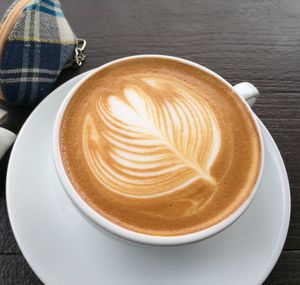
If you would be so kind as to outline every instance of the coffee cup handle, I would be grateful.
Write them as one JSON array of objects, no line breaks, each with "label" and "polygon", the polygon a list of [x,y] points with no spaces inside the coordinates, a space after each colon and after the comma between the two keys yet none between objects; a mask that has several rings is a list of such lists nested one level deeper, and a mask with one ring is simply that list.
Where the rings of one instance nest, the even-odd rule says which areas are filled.
[{"label": "coffee cup handle", "polygon": [[248,82],[243,82],[238,84],[233,87],[234,91],[246,101],[251,108],[255,103],[259,95],[259,92],[255,86]]}]

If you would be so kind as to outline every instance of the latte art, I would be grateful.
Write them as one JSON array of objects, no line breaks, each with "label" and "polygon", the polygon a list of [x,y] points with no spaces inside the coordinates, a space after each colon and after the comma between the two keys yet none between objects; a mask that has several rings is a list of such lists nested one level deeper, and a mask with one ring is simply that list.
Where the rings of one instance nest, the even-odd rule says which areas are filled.
[{"label": "latte art", "polygon": [[197,94],[182,82],[172,82],[172,78],[167,76],[156,78],[143,73],[140,77],[126,78],[120,88],[120,93],[106,96],[100,96],[96,102],[96,116],[87,113],[83,126],[83,144],[84,154],[91,171],[101,184],[110,190],[129,197],[140,198],[151,198],[171,193],[182,189],[197,181],[205,183],[216,184],[216,179],[210,174],[210,169],[218,153],[220,145],[220,136],[218,123],[208,103],[200,97],[196,100]]},{"label": "latte art", "polygon": [[99,71],[83,83],[73,96],[64,113],[60,130],[60,149],[64,167],[71,183],[83,200],[92,208],[108,220],[128,229],[150,235],[167,236],[187,234],[207,228],[223,220],[235,211],[249,196],[258,176],[261,159],[261,148],[257,130],[249,111],[229,87],[212,76],[194,67],[169,59],[150,57],[131,59],[113,64]]}]

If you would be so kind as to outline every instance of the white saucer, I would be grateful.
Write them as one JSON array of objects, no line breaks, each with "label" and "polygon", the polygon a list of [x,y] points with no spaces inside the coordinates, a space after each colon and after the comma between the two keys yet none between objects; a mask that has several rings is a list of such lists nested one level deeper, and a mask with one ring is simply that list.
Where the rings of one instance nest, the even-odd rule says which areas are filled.
[{"label": "white saucer", "polygon": [[138,285],[157,284],[171,285],[182,284],[244,284],[261,284],[266,278],[278,259],[286,238],[290,214],[290,193],[287,175],[281,156],[271,136],[259,120],[265,143],[266,154],[264,174],[257,195],[245,214],[237,222],[221,233],[207,240],[190,245],[166,248],[146,246],[125,241],[99,231],[85,220],[76,210],[62,188],[54,171],[51,154],[51,141],[52,127],[56,113],[61,102],[73,85],[79,80],[78,76],[57,89],[36,108],[21,130],[12,152],[7,173],[7,203],[10,221],[18,244],[28,263],[43,282],[47,284],[106,284]]}]

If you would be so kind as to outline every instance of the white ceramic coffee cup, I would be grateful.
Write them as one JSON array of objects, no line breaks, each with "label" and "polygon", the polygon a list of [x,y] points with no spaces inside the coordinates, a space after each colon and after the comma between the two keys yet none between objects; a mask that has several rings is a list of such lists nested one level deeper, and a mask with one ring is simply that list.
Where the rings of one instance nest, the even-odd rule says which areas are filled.
[{"label": "white ceramic coffee cup", "polygon": [[[161,55],[139,55],[119,59],[100,66],[92,71],[75,85],[66,97],[60,107],[55,120],[53,135],[53,142],[52,146],[55,168],[62,185],[66,192],[77,209],[90,221],[101,228],[120,237],[133,241],[151,245],[159,245],[166,246],[186,244],[202,240],[212,236],[220,232],[230,225],[242,215],[245,211],[253,199],[257,191],[261,179],[264,162],[264,146],[260,129],[258,125],[253,112],[250,107],[254,104],[259,94],[258,90],[251,84],[247,82],[240,83],[233,86],[220,76],[212,71],[200,65],[190,61],[176,57]],[[242,101],[256,125],[261,143],[262,155],[262,159],[258,177],[250,195],[235,212],[220,222],[210,227],[200,231],[183,235],[173,236],[156,236],[139,233],[122,227],[108,220],[91,208],[79,195],[72,185],[64,168],[60,151],[60,147],[59,136],[61,123],[64,112],[70,100],[80,86],[84,82],[94,74],[99,72],[103,69],[117,62],[125,61],[134,58],[145,58],[143,57],[167,58],[195,67],[213,76],[218,79],[230,88],[235,91],[236,96]]]}]

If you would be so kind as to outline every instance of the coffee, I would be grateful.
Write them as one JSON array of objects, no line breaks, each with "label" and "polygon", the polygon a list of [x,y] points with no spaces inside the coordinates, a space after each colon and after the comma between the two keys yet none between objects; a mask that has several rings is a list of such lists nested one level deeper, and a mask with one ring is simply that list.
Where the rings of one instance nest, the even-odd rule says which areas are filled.
[{"label": "coffee", "polygon": [[63,117],[60,132],[60,150],[65,170],[76,191],[93,209],[112,222],[128,229],[146,234],[161,236],[170,236],[186,234],[205,229],[221,221],[230,215],[248,198],[257,179],[260,169],[262,152],[258,132],[249,111],[229,87],[211,75],[192,66],[171,59],[150,57],[130,59],[112,64],[93,75],[81,85],[67,107]]}]

